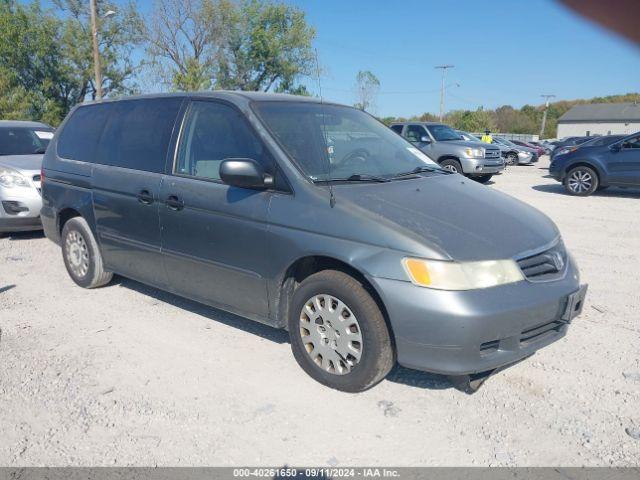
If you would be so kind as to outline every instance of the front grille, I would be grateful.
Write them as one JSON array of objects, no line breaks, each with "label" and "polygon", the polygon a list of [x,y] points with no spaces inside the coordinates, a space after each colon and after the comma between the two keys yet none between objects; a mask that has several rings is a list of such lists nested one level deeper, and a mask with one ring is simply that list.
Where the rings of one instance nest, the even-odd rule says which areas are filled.
[{"label": "front grille", "polygon": [[551,322],[528,329],[521,332],[520,341],[520,346],[526,346],[534,342],[542,340],[550,336],[557,334],[565,324],[564,322],[555,320]]},{"label": "front grille", "polygon": [[551,248],[543,252],[520,259],[517,263],[526,278],[532,281],[548,281],[557,279],[562,277],[566,267],[567,259],[567,254],[563,242],[561,240]]},{"label": "front grille", "polygon": [[496,159],[500,158],[500,151],[497,149],[486,149],[485,152],[485,158],[488,159]]}]

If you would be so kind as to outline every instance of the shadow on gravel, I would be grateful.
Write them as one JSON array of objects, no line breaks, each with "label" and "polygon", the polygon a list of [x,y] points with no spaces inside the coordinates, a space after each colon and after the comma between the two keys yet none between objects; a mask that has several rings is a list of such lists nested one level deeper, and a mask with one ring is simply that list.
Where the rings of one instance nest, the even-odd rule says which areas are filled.
[{"label": "shadow on gravel", "polygon": [[455,388],[446,376],[419,371],[406,368],[399,365],[396,365],[385,379],[388,381],[418,388],[434,390],[441,390]]},{"label": "shadow on gravel", "polygon": [[[640,189],[636,188],[630,189],[615,187],[610,187],[604,190],[598,191],[591,195],[593,197],[608,197],[631,198],[640,199]],[[563,185],[561,183],[548,185],[550,184],[532,186],[532,189],[542,192],[558,194],[567,196],[571,196],[566,191]]]},{"label": "shadow on gravel", "polygon": [[258,336],[265,339],[281,344],[289,341],[287,332],[283,330],[277,329],[243,317],[178,296],[143,284],[135,281],[118,276],[116,276],[110,285],[119,285],[160,301],[188,311],[206,318]]},{"label": "shadow on gravel", "polygon": [[10,285],[7,285],[3,287],[0,287],[0,294],[1,294],[16,287],[15,283]]},{"label": "shadow on gravel", "polygon": [[38,239],[42,238],[42,239],[46,238],[43,231],[29,231],[25,232],[7,232],[3,234],[10,240],[13,241],[27,240]]}]

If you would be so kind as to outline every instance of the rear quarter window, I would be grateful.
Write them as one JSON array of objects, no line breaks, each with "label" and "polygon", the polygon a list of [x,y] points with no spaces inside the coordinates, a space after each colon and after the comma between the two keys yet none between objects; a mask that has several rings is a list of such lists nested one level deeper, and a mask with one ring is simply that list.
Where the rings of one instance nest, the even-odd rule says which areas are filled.
[{"label": "rear quarter window", "polygon": [[96,147],[99,141],[109,113],[108,108],[109,104],[94,105],[79,107],[74,111],[64,125],[59,137],[57,145],[57,153],[61,158],[90,162],[95,161],[95,155]]},{"label": "rear quarter window", "polygon": [[115,166],[158,173],[164,172],[166,155],[172,132],[183,98],[175,98],[126,100],[79,107],[65,124],[58,140],[57,152],[60,157],[92,163]]}]

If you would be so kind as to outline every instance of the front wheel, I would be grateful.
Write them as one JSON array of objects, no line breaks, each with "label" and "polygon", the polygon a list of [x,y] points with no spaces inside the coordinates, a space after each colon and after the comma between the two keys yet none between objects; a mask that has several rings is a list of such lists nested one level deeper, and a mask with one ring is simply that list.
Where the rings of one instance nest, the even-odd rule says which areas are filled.
[{"label": "front wheel", "polygon": [[597,190],[599,183],[598,177],[596,173],[592,168],[585,166],[579,166],[570,170],[567,174],[564,180],[565,189],[572,195],[581,196],[586,196],[590,195]]},{"label": "front wheel", "polygon": [[488,183],[493,176],[493,174],[485,174],[481,175],[477,175],[472,177],[472,179],[480,183],[486,184],[487,183]]},{"label": "front wheel", "polygon": [[65,222],[62,232],[62,251],[64,263],[69,275],[76,284],[84,288],[94,288],[105,285],[111,281],[113,274],[104,270],[102,257],[98,245],[88,224],[83,217],[75,217]]},{"label": "front wheel", "polygon": [[439,163],[443,169],[454,173],[458,173],[462,174],[463,172],[460,162],[454,159],[446,159]]},{"label": "front wheel", "polygon": [[376,302],[359,281],[341,271],[325,270],[312,275],[302,281],[294,293],[289,312],[288,327],[293,355],[303,370],[317,381],[329,387],[346,392],[361,392],[380,382],[394,366],[394,355],[390,334],[383,315]]},{"label": "front wheel", "polygon": [[511,152],[506,155],[506,161],[505,163],[510,166],[516,165],[518,162],[518,157],[516,153]]}]

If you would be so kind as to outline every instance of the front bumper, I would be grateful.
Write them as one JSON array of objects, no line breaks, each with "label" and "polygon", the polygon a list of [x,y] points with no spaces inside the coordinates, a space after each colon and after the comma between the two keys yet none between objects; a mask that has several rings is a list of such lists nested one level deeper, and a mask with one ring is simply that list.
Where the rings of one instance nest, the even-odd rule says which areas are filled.
[{"label": "front bumper", "polygon": [[418,287],[403,281],[375,278],[376,286],[383,298],[395,337],[398,362],[405,367],[448,375],[463,375],[487,371],[516,362],[564,336],[568,328],[568,321],[565,315],[571,295],[580,291],[579,278],[575,264],[570,260],[565,275],[561,280],[537,283],[525,281],[503,286],[471,291],[441,291]]},{"label": "front bumper", "polygon": [[40,220],[40,213],[42,206],[42,199],[38,190],[34,187],[30,188],[26,187],[12,188],[11,189],[0,187],[0,232],[13,232],[43,229]]},{"label": "front bumper", "polygon": [[499,173],[505,169],[505,164],[502,158],[491,159],[477,158],[462,158],[460,162],[464,173],[468,175],[478,175]]}]

